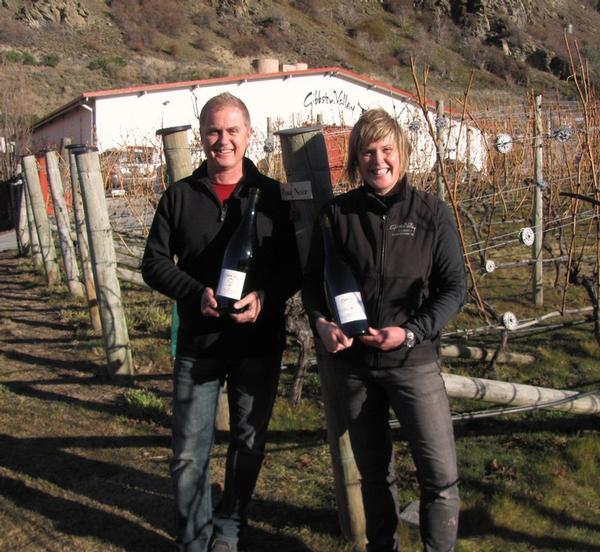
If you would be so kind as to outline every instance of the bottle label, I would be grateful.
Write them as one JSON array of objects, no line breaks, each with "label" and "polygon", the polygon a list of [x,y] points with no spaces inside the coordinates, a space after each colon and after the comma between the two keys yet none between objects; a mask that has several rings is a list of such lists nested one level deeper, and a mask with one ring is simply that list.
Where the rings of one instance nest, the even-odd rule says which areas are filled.
[{"label": "bottle label", "polygon": [[237,300],[241,299],[243,291],[246,273],[229,269],[222,269],[220,276],[216,294],[223,297],[228,297],[226,298]]},{"label": "bottle label", "polygon": [[366,313],[360,292],[349,292],[335,296],[335,303],[339,318],[340,324],[345,324],[357,320],[367,319]]}]

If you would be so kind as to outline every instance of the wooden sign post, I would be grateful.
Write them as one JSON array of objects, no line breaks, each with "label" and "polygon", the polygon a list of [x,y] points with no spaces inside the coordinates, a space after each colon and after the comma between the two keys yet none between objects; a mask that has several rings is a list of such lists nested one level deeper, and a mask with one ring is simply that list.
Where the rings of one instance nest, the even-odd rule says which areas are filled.
[{"label": "wooden sign post", "polygon": [[[322,205],[333,196],[328,155],[324,136],[320,126],[285,130],[275,133],[280,136],[283,161],[288,182],[282,186],[282,197],[292,202],[292,213],[301,265],[304,269],[307,260],[313,228]],[[317,361],[322,393],[325,406],[328,438],[334,473],[335,488],[341,529],[344,535],[353,542],[356,550],[364,550],[366,541],[365,522],[359,476],[351,447],[348,433],[337,395],[337,385],[334,372],[328,364],[329,356],[316,341]]]}]

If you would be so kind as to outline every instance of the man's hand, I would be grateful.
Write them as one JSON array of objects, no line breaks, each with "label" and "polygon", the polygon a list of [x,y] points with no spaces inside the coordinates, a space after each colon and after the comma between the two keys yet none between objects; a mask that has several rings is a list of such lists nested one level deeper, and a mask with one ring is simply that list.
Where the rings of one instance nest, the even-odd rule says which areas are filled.
[{"label": "man's hand", "polygon": [[400,347],[404,342],[406,338],[406,334],[403,328],[396,326],[392,326],[379,329],[376,329],[369,327],[369,334],[358,338],[365,345],[373,347],[382,351],[386,351]]},{"label": "man's hand", "polygon": [[203,316],[212,317],[219,317],[221,313],[217,310],[218,308],[218,304],[215,295],[214,291],[211,287],[206,287],[203,292],[201,300],[201,312]]},{"label": "man's hand", "polygon": [[315,325],[318,333],[327,351],[333,353],[343,350],[352,346],[353,339],[345,335],[339,326],[333,322],[330,322],[321,317],[317,320]]},{"label": "man's hand", "polygon": [[235,303],[234,303],[233,307],[241,311],[238,313],[230,313],[229,316],[237,323],[254,323],[258,317],[261,311],[263,302],[263,297],[261,292],[253,291]]}]

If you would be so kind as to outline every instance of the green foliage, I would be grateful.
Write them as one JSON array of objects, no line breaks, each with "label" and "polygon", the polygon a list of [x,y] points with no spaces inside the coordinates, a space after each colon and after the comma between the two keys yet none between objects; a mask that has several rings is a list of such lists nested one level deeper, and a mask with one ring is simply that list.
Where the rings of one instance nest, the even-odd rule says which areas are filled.
[{"label": "green foliage", "polygon": [[60,56],[56,53],[47,53],[46,55],[45,53],[40,62],[41,66],[42,65],[50,67],[54,67],[58,64],[60,60]]},{"label": "green foliage", "polygon": [[375,42],[380,42],[384,40],[390,31],[388,30],[388,26],[382,18],[378,17],[362,20],[356,27],[356,31],[360,33],[365,33],[369,39]]},{"label": "green foliage", "polygon": [[170,308],[163,303],[159,302],[147,301],[149,302],[130,304],[126,305],[126,320],[128,327],[134,328],[138,331],[147,332],[160,335],[165,335],[170,331],[171,319],[171,313]]},{"label": "green foliage", "polygon": [[132,389],[124,392],[123,397],[126,409],[124,413],[126,416],[138,419],[150,421],[157,423],[166,423],[169,415],[165,402],[152,391],[141,389]]},{"label": "green foliage", "polygon": [[117,69],[127,66],[127,62],[121,55],[117,55],[113,56],[105,56],[96,58],[87,65],[90,70],[99,70],[106,76],[110,77],[115,76]]},{"label": "green foliage", "polygon": [[0,62],[4,62],[25,65],[30,65],[34,66],[37,65],[37,61],[33,55],[28,52],[24,52],[16,50],[7,50],[3,52],[0,52]]},{"label": "green foliage", "polygon": [[228,72],[226,70],[222,69],[214,69],[209,72],[209,78],[217,78],[224,77],[228,76]]}]

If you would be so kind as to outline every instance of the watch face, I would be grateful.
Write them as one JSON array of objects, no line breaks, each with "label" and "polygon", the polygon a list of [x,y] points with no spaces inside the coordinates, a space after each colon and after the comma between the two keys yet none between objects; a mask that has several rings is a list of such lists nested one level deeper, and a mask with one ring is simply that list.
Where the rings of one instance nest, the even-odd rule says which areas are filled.
[{"label": "watch face", "polygon": [[406,333],[405,344],[407,348],[411,348],[414,347],[415,343],[415,336],[413,332],[409,330],[408,330],[404,333]]}]

